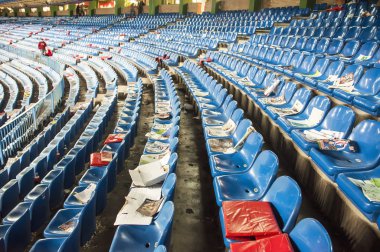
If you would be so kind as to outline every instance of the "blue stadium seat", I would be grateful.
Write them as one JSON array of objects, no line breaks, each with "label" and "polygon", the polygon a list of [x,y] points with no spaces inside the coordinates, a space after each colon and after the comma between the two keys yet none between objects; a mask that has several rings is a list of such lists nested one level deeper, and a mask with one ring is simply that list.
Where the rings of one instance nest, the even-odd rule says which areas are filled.
[{"label": "blue stadium seat", "polygon": [[278,170],[278,157],[272,152],[267,150],[260,153],[257,157],[252,166],[247,172],[239,174],[223,175],[214,177],[213,183],[216,200],[218,205],[221,207],[223,201],[234,200],[260,200],[267,191],[275,178]]},{"label": "blue stadium seat", "polygon": [[11,251],[20,252],[25,250],[31,238],[31,227],[29,205],[28,203],[20,203],[20,207],[16,208],[9,213],[3,220],[3,225],[0,225],[0,248],[3,251]]},{"label": "blue stadium seat", "polygon": [[299,123],[303,121],[304,120],[308,120],[312,116],[313,116],[320,111],[323,111],[320,121],[315,121],[313,125],[311,126],[310,127],[314,127],[316,126],[321,122],[328,112],[330,110],[331,102],[329,98],[325,96],[316,96],[311,99],[311,100],[303,112],[297,115],[293,115],[282,117],[277,118],[277,124],[285,131],[290,133],[293,129],[308,128],[310,128],[309,127],[301,126],[300,124],[296,125],[290,123],[289,119]]},{"label": "blue stadium seat", "polygon": [[[283,232],[289,233],[293,228],[297,219],[300,210],[302,199],[301,190],[296,182],[291,178],[287,176],[281,176],[275,180],[261,201],[270,202],[274,210],[277,214],[277,218],[279,226]],[[226,238],[225,233],[225,226],[223,216],[223,208],[220,208],[219,215],[225,245],[228,249],[230,247],[230,243],[236,241]]]},{"label": "blue stadium seat", "polygon": [[[49,219],[50,215],[49,199],[50,199],[49,189],[47,185],[41,184],[35,186],[28,195],[24,198],[24,202],[29,203],[29,207],[31,216],[31,229],[33,233],[37,230]],[[54,195],[51,196],[54,197]]]},{"label": "blue stadium seat", "polygon": [[233,133],[229,136],[224,137],[220,136],[213,136],[209,135],[209,127],[204,128],[207,152],[211,155],[213,154],[217,154],[218,152],[213,151],[210,145],[210,140],[213,141],[210,139],[224,139],[220,141],[231,141],[234,145],[243,137],[246,132],[248,128],[252,126],[252,121],[248,119],[244,119],[239,122],[236,122],[237,124],[236,128]]},{"label": "blue stadium seat", "polygon": [[[325,130],[329,130],[339,132],[341,132],[343,138],[348,136],[352,128],[355,121],[355,114],[352,109],[341,105],[339,105],[332,108],[327,114],[320,125],[311,128],[318,131]],[[304,130],[294,130],[291,132],[291,136],[294,142],[304,151],[308,153],[312,147],[317,148],[317,142],[311,142],[305,139],[304,134]]]},{"label": "blue stadium seat", "polygon": [[71,239],[63,238],[49,238],[45,239],[40,239],[36,241],[33,246],[30,250],[30,252],[48,252],[55,251],[57,252],[74,251],[72,246],[71,248]]},{"label": "blue stadium seat", "polygon": [[74,183],[76,178],[74,177],[76,176],[75,171],[75,167],[76,159],[75,155],[70,155],[72,156],[67,155],[62,159],[60,160],[58,164],[53,168],[58,170],[58,169],[63,171],[64,177],[64,188],[67,189],[72,187]]},{"label": "blue stadium seat", "polygon": [[[352,73],[354,74],[354,83],[357,83],[362,75],[364,70],[363,66],[359,65],[348,65],[340,75],[337,76],[340,78],[346,76]],[[333,89],[332,89],[328,87],[334,83],[332,82],[318,82],[317,88],[325,93],[330,94],[333,92]]]},{"label": "blue stadium seat", "polygon": [[363,171],[342,173],[337,176],[336,182],[341,190],[346,196],[370,221],[375,222],[380,214],[380,205],[378,202],[370,201],[363,193],[362,189],[349,180],[350,178],[354,179],[363,180],[370,180],[379,177],[380,173],[380,167],[376,167],[375,169],[367,171]]},{"label": "blue stadium seat", "polygon": [[96,183],[96,213],[97,215],[101,213],[104,209],[106,205],[107,199],[107,192],[108,174],[108,170],[100,167],[90,167],[85,173],[82,177],[79,182],[79,186],[87,186],[92,183]]},{"label": "blue stadium seat", "polygon": [[[82,217],[83,219],[82,209],[78,208],[74,208],[70,209],[62,209],[57,212],[44,231],[44,238],[65,238],[65,248],[71,251],[79,251],[81,235]],[[72,229],[68,232],[63,232],[59,227],[63,224],[69,223],[68,222],[72,225]],[[61,243],[62,241],[58,242]]]},{"label": "blue stadium seat", "polygon": [[366,27],[362,29],[362,30],[358,36],[357,40],[361,42],[361,43],[365,43],[374,40],[377,32],[377,28],[375,27]]},{"label": "blue stadium seat", "polygon": [[312,71],[317,59],[314,55],[309,55],[305,57],[301,64],[292,69],[292,70],[294,73],[294,77],[297,79],[302,81],[303,80],[305,75],[311,74],[315,74]]},{"label": "blue stadium seat", "polygon": [[170,173],[166,178],[162,186],[162,197],[166,198],[165,199],[165,201],[173,201],[174,197],[176,181],[176,177],[177,178],[175,173]]},{"label": "blue stadium seat", "polygon": [[320,251],[328,252],[333,252],[332,243],[329,235],[323,226],[317,220],[310,218],[306,218],[297,223],[297,224],[289,234],[292,243],[298,251],[303,252],[322,252]]},{"label": "blue stadium seat", "polygon": [[154,251],[156,246],[169,244],[170,237],[174,214],[174,204],[168,200],[164,205],[159,213],[157,218],[149,225],[122,225],[118,227],[113,239],[110,250],[112,252],[125,251],[126,247],[127,248],[133,251]]},{"label": "blue stadium seat", "polygon": [[302,112],[306,107],[308,103],[311,98],[311,91],[305,88],[300,88],[295,92],[290,101],[282,105],[276,105],[266,106],[265,110],[270,118],[271,117],[274,121],[275,120],[280,116],[275,112],[273,110],[274,108],[283,109],[289,109],[293,108],[296,103],[297,102],[301,104],[301,107],[299,112]]},{"label": "blue stadium seat", "polygon": [[358,50],[360,46],[360,42],[352,40],[353,41],[348,41],[344,46],[341,51],[340,54],[336,55],[329,56],[330,59],[335,60],[340,60],[338,59],[345,61],[350,62],[349,60],[355,55]]},{"label": "blue stadium seat", "polygon": [[325,53],[325,54],[330,55],[336,55],[340,53],[342,49],[344,44],[343,40],[337,39],[332,39]]},{"label": "blue stadium seat", "polygon": [[33,188],[35,184],[35,172],[33,167],[28,167],[23,170],[16,176],[16,180],[18,181],[18,188],[19,186],[18,192],[17,192],[20,198],[24,198]]},{"label": "blue stadium seat", "polygon": [[355,96],[366,97],[374,97],[374,96],[379,94],[380,90],[380,69],[374,68],[373,68],[366,71],[359,81],[354,84],[354,88],[353,92],[357,92],[355,93],[349,93],[339,89],[335,89],[333,92],[333,96],[339,99],[348,103],[349,103],[353,100]]},{"label": "blue stadium seat", "polygon": [[89,198],[87,202],[79,201],[75,196],[75,194],[79,193],[87,189],[89,185],[85,185],[83,186],[79,186],[75,187],[67,198],[64,203],[64,209],[82,209],[82,216],[83,214],[81,229],[81,245],[83,245],[90,240],[96,229],[96,189],[92,191]]},{"label": "blue stadium seat", "polygon": [[352,132],[348,138],[358,146],[358,152],[340,151],[324,151],[313,148],[310,152],[310,156],[312,159],[321,169],[325,173],[334,181],[339,173],[359,171],[364,171],[372,169],[378,165],[380,161],[380,138],[373,136],[378,136],[380,131],[380,123],[372,120],[364,120],[357,125],[352,131]]},{"label": "blue stadium seat", "polygon": [[18,182],[16,179],[12,179],[0,189],[0,206],[1,216],[4,217],[15,207],[19,200],[19,187]]},{"label": "blue stadium seat", "polygon": [[42,179],[41,184],[46,185],[48,186],[49,190],[49,195],[53,195],[50,197],[50,201],[49,203],[50,209],[55,209],[59,206],[60,206],[63,201],[64,197],[64,171],[61,169],[53,169]]}]

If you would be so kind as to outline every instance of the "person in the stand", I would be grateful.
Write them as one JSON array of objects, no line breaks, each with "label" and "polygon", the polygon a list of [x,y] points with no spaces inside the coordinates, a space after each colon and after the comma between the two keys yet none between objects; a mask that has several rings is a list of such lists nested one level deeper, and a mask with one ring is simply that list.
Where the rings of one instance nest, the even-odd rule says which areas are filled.
[{"label": "person in the stand", "polygon": [[161,57],[156,57],[155,60],[158,64],[158,67],[161,68],[163,67],[161,66],[163,66]]},{"label": "person in the stand", "polygon": [[38,48],[43,56],[44,52],[45,53],[47,45],[45,41],[42,39],[41,40],[38,44]]},{"label": "person in the stand", "polygon": [[80,15],[83,16],[85,15],[83,3],[80,7]]},{"label": "person in the stand", "polygon": [[80,8],[79,3],[76,7],[76,17],[78,17],[80,13]]},{"label": "person in the stand", "polygon": [[138,2],[138,13],[139,15],[143,13],[143,10],[145,3],[141,0]]},{"label": "person in the stand", "polygon": [[45,53],[45,56],[51,57],[52,55],[53,57],[53,53],[51,49],[49,48],[48,47]]},{"label": "person in the stand", "polygon": [[133,2],[130,6],[130,13],[131,17],[134,17],[136,15],[135,10],[135,6]]}]

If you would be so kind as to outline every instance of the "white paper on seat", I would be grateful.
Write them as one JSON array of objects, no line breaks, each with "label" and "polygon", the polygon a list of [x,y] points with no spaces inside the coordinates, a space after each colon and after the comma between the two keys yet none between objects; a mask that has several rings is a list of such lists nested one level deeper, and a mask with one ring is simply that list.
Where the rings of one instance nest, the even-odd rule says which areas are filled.
[{"label": "white paper on seat", "polygon": [[339,139],[343,137],[344,133],[342,132],[327,130],[322,130],[318,131],[314,129],[310,129],[312,130],[306,130],[304,131],[305,139],[308,141],[314,141],[326,139],[332,139],[336,138]]},{"label": "white paper on seat", "polygon": [[128,195],[130,197],[134,197],[134,198],[144,195],[145,198],[153,200],[158,200],[160,199],[162,194],[161,185],[156,185],[158,186],[142,187],[132,187]]},{"label": "white paper on seat", "polygon": [[137,168],[133,170],[129,170],[129,172],[134,184],[138,186],[150,186],[160,182],[164,180],[168,172],[168,166],[166,165],[162,166],[161,160],[160,160],[146,164],[138,166]]},{"label": "white paper on seat", "polygon": [[374,178],[370,180],[364,180],[354,179],[349,177],[349,180],[357,186],[361,188],[365,197],[369,200],[373,202],[380,202],[380,187],[377,186],[375,180],[378,180],[378,178]]},{"label": "white paper on seat", "polygon": [[120,225],[149,225],[151,222],[153,218],[151,217],[145,216],[137,212],[136,211],[146,199],[144,196],[145,195],[137,194],[132,197],[128,195],[125,199],[126,199],[126,201],[124,205],[120,211],[119,212],[114,223],[115,226]]},{"label": "white paper on seat", "polygon": [[90,199],[92,195],[95,191],[96,187],[96,184],[92,183],[88,185],[86,189],[78,193],[75,193],[73,196],[83,204],[86,204]]}]

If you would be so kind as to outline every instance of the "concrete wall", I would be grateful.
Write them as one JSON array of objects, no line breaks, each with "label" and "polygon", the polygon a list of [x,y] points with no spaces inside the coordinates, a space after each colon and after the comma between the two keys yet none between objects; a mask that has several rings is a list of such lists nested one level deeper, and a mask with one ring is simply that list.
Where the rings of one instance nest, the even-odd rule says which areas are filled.
[{"label": "concrete wall", "polygon": [[47,12],[42,12],[42,16],[47,17],[49,17],[53,14],[49,11],[45,11]]},{"label": "concrete wall", "polygon": [[202,8],[202,4],[200,3],[190,3],[189,2],[187,11],[189,12],[198,13],[196,14],[201,14],[202,9],[200,8]]},{"label": "concrete wall", "polygon": [[299,6],[300,2],[300,0],[264,0],[263,3],[263,8],[273,8],[280,7],[295,6]]},{"label": "concrete wall", "polygon": [[160,5],[159,8],[159,13],[178,13],[179,11],[179,5],[177,4],[166,4],[164,5]]},{"label": "concrete wall", "polygon": [[69,16],[69,10],[65,10],[67,11],[57,11],[57,16]]},{"label": "concrete wall", "polygon": [[143,13],[149,13],[149,6],[147,5],[145,5],[143,9]]},{"label": "concrete wall", "polygon": [[97,8],[95,12],[98,15],[104,15],[113,14],[115,13],[115,9],[113,8]]},{"label": "concrete wall", "polygon": [[211,0],[205,3],[205,7],[204,11],[207,12],[211,12],[211,9],[212,5]]},{"label": "concrete wall", "polygon": [[228,11],[229,10],[247,10],[249,7],[249,0],[223,0],[220,6],[221,6],[221,9],[224,10]]}]

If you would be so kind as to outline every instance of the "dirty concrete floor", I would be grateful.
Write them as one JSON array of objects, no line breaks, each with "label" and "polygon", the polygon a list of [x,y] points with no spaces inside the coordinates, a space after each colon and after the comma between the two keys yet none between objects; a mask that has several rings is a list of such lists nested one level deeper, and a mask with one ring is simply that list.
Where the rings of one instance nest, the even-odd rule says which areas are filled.
[{"label": "dirty concrete floor", "polygon": [[113,224],[117,214],[125,202],[124,198],[128,193],[131,183],[131,179],[128,172],[129,169],[134,169],[138,164],[141,156],[143,152],[146,141],[145,134],[150,131],[150,128],[152,124],[154,100],[153,99],[153,93],[152,86],[146,86],[143,93],[140,120],[138,127],[137,135],[135,139],[135,145],[130,150],[130,155],[126,160],[126,165],[124,170],[117,175],[117,183],[113,191],[107,195],[107,206],[102,213],[96,219],[96,232],[90,241],[81,248],[81,252],[109,251],[116,228]]},{"label": "dirty concrete floor", "polygon": [[[218,210],[215,199],[211,176],[208,162],[208,158],[202,131],[201,121],[193,118],[194,116],[192,112],[187,113],[183,110],[181,116],[178,153],[179,155],[177,170],[177,182],[174,201],[176,210],[174,220],[171,242],[170,251],[179,251],[184,252],[188,251],[197,252],[201,252],[206,251],[211,252],[224,251],[223,239],[219,225]],[[184,92],[178,91],[181,100],[184,101]]]}]

